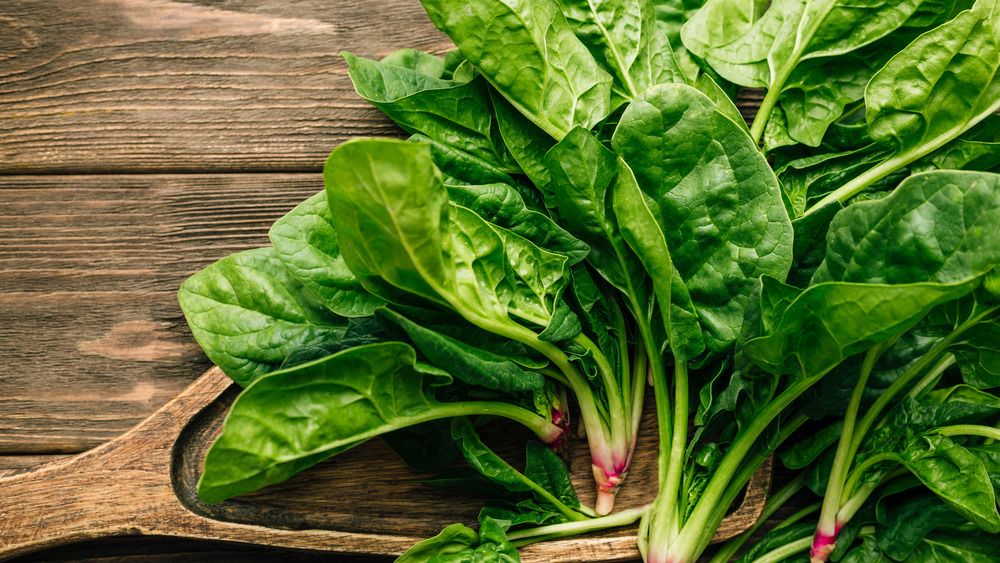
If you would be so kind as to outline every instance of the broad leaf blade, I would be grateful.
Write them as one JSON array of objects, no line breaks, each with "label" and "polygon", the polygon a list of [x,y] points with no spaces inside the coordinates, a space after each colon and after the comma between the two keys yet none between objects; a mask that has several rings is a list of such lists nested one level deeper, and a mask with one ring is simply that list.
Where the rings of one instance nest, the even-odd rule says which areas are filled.
[{"label": "broad leaf blade", "polygon": [[382,299],[368,293],[347,266],[341,255],[333,222],[327,203],[325,190],[306,200],[273,224],[268,233],[275,252],[286,268],[330,310],[345,317],[367,316],[384,303]]},{"label": "broad leaf blade", "polygon": [[432,396],[433,387],[441,383],[441,376],[424,373],[415,369],[415,354],[408,345],[392,342],[353,348],[318,361],[273,373],[254,382],[235,401],[227,417],[222,434],[210,448],[205,461],[205,468],[198,484],[198,495],[207,502],[215,502],[285,480],[301,470],[379,434],[441,417],[441,405]]},{"label": "broad leaf blade", "polygon": [[239,384],[245,386],[261,376],[278,368],[291,351],[341,338],[347,326],[347,320],[330,312],[297,280],[287,271],[271,248],[262,248],[232,255],[198,272],[183,283],[178,294],[181,307],[194,336],[211,360]]}]

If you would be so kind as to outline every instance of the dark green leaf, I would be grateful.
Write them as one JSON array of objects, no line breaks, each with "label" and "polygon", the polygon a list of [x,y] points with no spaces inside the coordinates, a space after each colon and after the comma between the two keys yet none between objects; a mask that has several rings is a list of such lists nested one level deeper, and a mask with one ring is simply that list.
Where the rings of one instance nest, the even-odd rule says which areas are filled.
[{"label": "dark green leaf", "polygon": [[449,35],[465,56],[517,110],[558,141],[575,126],[592,127],[611,112],[610,101],[611,77],[602,69],[575,35],[554,0],[483,0],[472,4],[459,0],[421,0],[434,24]]},{"label": "dark green leaf", "polygon": [[960,525],[966,522],[965,518],[956,512],[935,495],[907,491],[882,498],[878,501],[876,511],[878,523],[885,528],[879,530],[877,542],[882,551],[896,561],[903,561],[928,533],[939,526]]},{"label": "dark green leaf", "polygon": [[983,463],[974,455],[945,436],[933,434],[917,438],[901,453],[901,460],[920,481],[957,512],[983,530],[994,534],[1000,531],[1000,514],[998,514],[995,494]]},{"label": "dark green leaf", "polygon": [[206,457],[204,471],[198,483],[198,495],[207,502],[216,502],[284,480],[301,470],[379,434],[435,419],[457,414],[454,408],[449,408],[433,399],[433,388],[451,379],[417,370],[414,350],[405,344],[390,342],[353,348],[315,362],[272,373],[248,386],[235,401],[226,419],[222,435],[213,443]]},{"label": "dark green leaf", "polygon": [[460,380],[464,382],[502,391],[527,391],[541,388],[546,380],[537,372],[523,370],[518,365],[506,358],[478,348],[473,347],[420,325],[389,309],[383,308],[377,312],[404,330],[417,349],[434,364],[447,370]]},{"label": "dark green leaf", "polygon": [[990,270],[1000,261],[1000,175],[976,172],[940,171],[911,176],[883,200],[853,204],[836,215],[830,225],[826,258],[813,277],[812,284],[834,281],[897,284],[931,282],[946,284],[959,283]]},{"label": "dark green leaf", "polygon": [[429,561],[433,558],[440,558],[455,555],[474,547],[479,544],[479,534],[475,531],[458,522],[448,526],[437,535],[431,538],[418,542],[397,559],[395,563],[424,563]]},{"label": "dark green leaf", "polygon": [[268,233],[276,254],[288,270],[331,311],[346,317],[368,316],[385,301],[365,291],[360,282],[348,268],[341,255],[336,233],[328,207],[326,193],[323,191],[306,200],[273,224]]},{"label": "dark green leaf", "polygon": [[189,278],[180,287],[178,299],[193,334],[210,359],[238,384],[245,386],[264,374],[276,370],[293,350],[341,339],[349,321],[330,312],[296,279],[288,272],[271,248],[261,248],[232,255],[213,264]]},{"label": "dark green leaf", "polygon": [[613,138],[614,148],[631,169],[647,198],[659,207],[656,220],[665,236],[673,264],[688,290],[710,350],[721,351],[732,345],[740,331],[749,294],[755,279],[764,273],[783,280],[790,266],[792,254],[792,228],[782,201],[777,179],[749,136],[708,98],[688,85],[671,84],[657,86],[638,97],[625,112]]},{"label": "dark green leaf", "polygon": [[924,34],[895,56],[871,79],[866,90],[866,117],[871,138],[896,150],[895,159],[912,161],[956,138],[974,125],[1000,108],[1000,20],[996,14],[998,7],[996,0],[978,0],[971,10],[959,14],[952,20]]}]

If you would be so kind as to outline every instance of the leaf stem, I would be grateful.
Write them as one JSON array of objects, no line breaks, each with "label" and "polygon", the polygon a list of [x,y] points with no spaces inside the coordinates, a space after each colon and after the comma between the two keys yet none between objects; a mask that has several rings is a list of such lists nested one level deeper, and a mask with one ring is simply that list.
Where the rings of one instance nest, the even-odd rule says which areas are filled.
[{"label": "leaf stem", "polygon": [[649,505],[620,511],[611,515],[575,522],[571,522],[525,529],[512,532],[507,535],[509,541],[515,542],[515,546],[519,547],[545,539],[576,535],[593,531],[632,524],[645,514],[649,509]]},{"label": "leaf stem", "polygon": [[812,538],[807,537],[789,543],[783,546],[773,550],[760,557],[755,559],[753,563],[777,563],[784,560],[788,557],[794,554],[809,548],[812,542]]},{"label": "leaf stem", "polygon": [[[857,383],[853,389],[845,415],[841,435],[836,452],[823,501],[821,512],[816,528],[815,537],[835,538],[839,530],[837,524],[837,515],[840,510],[845,483],[852,460],[850,447],[863,393],[875,362],[885,347],[877,344],[865,354]],[[815,547],[811,557],[818,557]]]},{"label": "leaf stem", "polygon": [[953,425],[935,429],[935,432],[944,436],[958,436],[962,435],[971,436],[977,436],[995,440],[1000,440],[1000,429],[982,425]]},{"label": "leaf stem", "polygon": [[1000,308],[996,306],[988,309],[976,316],[969,319],[957,327],[951,333],[936,344],[912,365],[889,386],[886,390],[882,392],[857,425],[855,434],[851,441],[849,457],[853,458],[860,447],[862,441],[873,425],[875,420],[901,390],[926,369],[933,364],[947,360],[941,358],[954,341],[966,331]]},{"label": "leaf stem", "polygon": [[451,403],[440,403],[441,408],[434,411],[435,415],[426,419],[430,420],[460,416],[491,415],[503,417],[519,423],[534,432],[539,439],[545,443],[550,443],[562,435],[563,430],[546,419],[526,409],[512,404],[495,401],[463,401]]},{"label": "leaf stem", "polygon": [[804,212],[803,217],[807,216],[826,205],[836,202],[845,202],[876,182],[915,160],[902,156],[896,155],[881,162],[827,195],[818,202]]},{"label": "leaf stem", "polygon": [[[787,501],[805,486],[805,477],[801,472],[798,476],[768,498],[762,513],[751,528],[726,542],[710,561],[710,563],[728,563],[755,531]],[[814,503],[789,517],[783,521],[776,528],[791,524],[807,515],[820,507],[820,503]]]},{"label": "leaf stem", "polygon": [[[766,456],[758,453],[750,464],[744,464],[745,459],[763,432],[792,402],[824,376],[828,372],[823,372],[813,377],[803,379],[793,383],[763,408],[744,431],[737,435],[719,466],[706,486],[705,491],[669,549],[670,555],[666,560],[691,563],[707,544],[710,537],[704,530],[714,530],[739,491]],[[788,426],[796,428],[804,422],[805,416],[799,416]],[[782,433],[782,440],[794,430],[790,428]],[[728,497],[729,503],[723,502]],[[738,474],[740,479],[733,478]]]}]

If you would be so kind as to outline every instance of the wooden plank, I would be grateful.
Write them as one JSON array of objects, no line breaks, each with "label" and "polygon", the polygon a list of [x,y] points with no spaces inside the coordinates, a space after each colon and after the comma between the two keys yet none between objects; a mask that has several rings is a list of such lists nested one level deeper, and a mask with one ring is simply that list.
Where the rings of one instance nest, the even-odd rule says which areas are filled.
[{"label": "wooden plank", "polygon": [[[398,136],[403,133],[353,91],[340,50],[378,58],[401,48],[416,48],[441,54],[453,45],[433,27],[417,0],[363,0],[280,2],[237,0],[227,2],[155,0],[59,0],[42,4],[31,0],[5,0],[0,7],[0,173],[319,171],[329,151],[345,139],[360,136]],[[758,95],[753,92],[741,106],[750,115]]]},{"label": "wooden plank", "polygon": [[378,58],[405,46],[440,53],[452,46],[445,36],[433,27],[417,0],[363,0],[278,2],[238,0],[228,2],[157,0],[60,0],[42,3],[31,0],[5,0],[0,6],[0,173],[58,173],[108,171],[214,171],[319,170],[329,150],[347,138],[363,135],[399,135],[399,130],[354,92],[339,52],[343,50]]},{"label": "wooden plank", "polygon": [[271,223],[304,199],[323,188],[319,174],[226,175],[36,176],[0,176],[0,356],[8,367],[0,384],[0,454],[74,453],[93,447],[126,431],[191,383],[209,364],[189,333],[176,300],[176,289],[188,275],[231,253],[268,244],[266,233]]}]

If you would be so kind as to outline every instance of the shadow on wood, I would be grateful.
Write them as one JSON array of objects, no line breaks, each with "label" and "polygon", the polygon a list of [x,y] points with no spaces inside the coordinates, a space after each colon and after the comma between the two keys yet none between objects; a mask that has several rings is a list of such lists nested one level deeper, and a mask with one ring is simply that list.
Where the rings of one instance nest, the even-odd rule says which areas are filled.
[{"label": "shadow on wood", "polygon": [[[243,542],[280,547],[338,552],[394,555],[455,521],[474,522],[482,501],[478,498],[458,497],[424,487],[415,481],[423,476],[407,469],[382,443],[373,440],[272,487],[214,505],[204,504],[195,495],[195,486],[207,448],[221,430],[224,414],[240,390],[215,367],[146,420],[117,439],[80,455],[0,477],[0,559],[73,542],[112,536],[149,535]],[[634,527],[534,545],[521,549],[524,562],[619,561],[637,558]],[[633,469],[619,496],[619,509],[650,503],[655,495],[656,421],[651,413],[645,417]],[[751,482],[742,504],[724,521],[715,539],[726,539],[750,527],[760,515],[770,478],[769,463]],[[592,503],[594,495],[585,443],[571,450],[570,464],[583,503]],[[513,461],[523,440],[506,430],[496,447]]]}]

